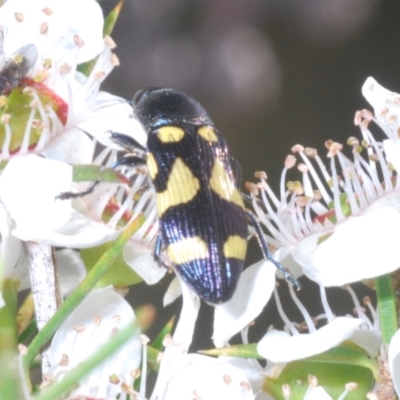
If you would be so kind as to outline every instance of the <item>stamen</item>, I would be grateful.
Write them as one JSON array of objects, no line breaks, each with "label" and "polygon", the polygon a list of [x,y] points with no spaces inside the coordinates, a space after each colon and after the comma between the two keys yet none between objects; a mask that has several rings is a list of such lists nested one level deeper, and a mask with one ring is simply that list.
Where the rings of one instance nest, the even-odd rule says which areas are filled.
[{"label": "stamen", "polygon": [[79,47],[83,47],[85,43],[84,42],[83,40],[79,35],[75,34],[74,36],[73,34],[73,39],[76,46]]},{"label": "stamen", "polygon": [[[147,343],[149,342],[149,338],[144,344],[142,341],[142,351],[143,349],[142,356],[142,368],[141,375],[142,379],[141,379],[139,392],[144,398],[145,394],[146,387],[147,369]],[[140,336],[144,336],[146,335],[142,335]]]},{"label": "stamen", "polygon": [[342,222],[345,218],[342,208],[340,199],[340,195],[339,184],[336,170],[335,161],[335,160],[332,156],[331,161],[332,178],[333,184],[334,206],[335,213],[338,223]]},{"label": "stamen", "polygon": [[40,34],[47,34],[49,26],[47,22],[43,22],[40,26],[39,31]]},{"label": "stamen", "polygon": [[347,200],[349,204],[352,211],[352,215],[357,215],[360,210],[355,197],[353,186],[354,182],[357,180],[357,176],[351,177],[350,179],[348,169],[347,160],[339,151],[337,154],[337,159],[340,165],[344,179],[343,186],[342,184],[343,189],[347,196]]},{"label": "stamen", "polygon": [[60,73],[63,75],[67,74],[71,71],[72,67],[66,63],[64,62],[59,68]]},{"label": "stamen", "polygon": [[358,388],[358,384],[353,382],[352,382],[345,384],[345,391],[339,396],[338,400],[344,400],[348,393]]},{"label": "stamen", "polygon": [[283,310],[282,305],[280,301],[279,295],[275,287],[274,292],[274,296],[279,314],[285,324],[285,326],[290,332],[293,336],[300,334],[293,324],[286,315]]},{"label": "stamen", "polygon": [[22,154],[27,154],[29,150],[29,144],[32,127],[35,114],[35,109],[31,109],[30,114],[28,120],[26,124],[23,138],[20,149],[19,154],[24,155]]},{"label": "stamen", "polygon": [[367,326],[368,329],[372,330],[372,324],[368,317],[366,315],[362,308],[356,295],[354,291],[350,285],[347,285],[343,288],[349,292],[352,298],[358,318],[362,319]]},{"label": "stamen", "polygon": [[45,15],[49,16],[53,14],[53,12],[51,8],[49,7],[45,7],[42,11]]},{"label": "stamen", "polygon": [[110,57],[111,62],[113,66],[118,66],[120,65],[120,61],[117,55],[113,53],[112,53]]},{"label": "stamen", "polygon": [[373,329],[378,331],[379,329],[379,318],[378,314],[376,310],[373,306],[371,300],[369,296],[365,296],[363,300],[364,305],[366,305],[370,312],[372,317]]},{"label": "stamen", "polygon": [[107,47],[111,49],[113,49],[117,47],[116,43],[115,42],[112,38],[111,36],[107,35],[104,37],[104,41]]},{"label": "stamen", "polygon": [[9,114],[3,114],[1,118],[1,122],[4,126],[5,133],[5,137],[2,149],[2,159],[9,159],[10,157],[10,150],[9,148],[11,140],[11,129],[9,124],[10,116]]},{"label": "stamen", "polygon": [[[325,202],[328,204],[332,201],[331,197],[326,190],[324,185],[320,178],[315,169],[312,165],[309,159],[304,153],[300,152],[299,154],[303,161],[308,167],[309,168],[309,172],[311,175],[319,191],[320,191]],[[331,178],[328,174],[325,167],[324,165],[325,172],[324,174],[324,170],[321,167],[322,161],[318,162],[320,159],[318,155],[316,155],[314,159],[316,160],[325,179],[328,182]]]},{"label": "stamen", "polygon": [[326,294],[326,290],[324,286],[323,285],[319,285],[321,300],[322,305],[328,322],[331,322],[335,317],[329,305]]},{"label": "stamen", "polygon": [[388,170],[386,165],[386,161],[381,148],[377,143],[374,137],[369,132],[367,133],[379,159],[379,163],[381,167],[381,171],[383,176],[384,184],[384,189],[386,193],[391,192],[393,188],[392,187],[390,172]]},{"label": "stamen", "polygon": [[312,388],[316,388],[318,385],[318,381],[317,377],[316,377],[312,375],[308,375],[308,385]]},{"label": "stamen", "polygon": [[16,12],[15,14],[14,12],[14,17],[17,22],[23,22],[24,18],[24,15],[22,13]]},{"label": "stamen", "polygon": [[245,344],[249,344],[248,337],[248,335],[250,324],[248,324],[240,331],[242,343]]},{"label": "stamen", "polygon": [[289,292],[294,302],[297,306],[303,316],[305,322],[306,322],[308,330],[311,333],[316,332],[316,329],[311,317],[307,310],[298,298],[293,289],[292,285],[288,285],[289,287]]},{"label": "stamen", "polygon": [[[266,193],[267,192],[269,196],[269,190],[264,192],[264,189],[261,193],[262,200],[264,205],[266,209],[266,214],[262,211],[255,200],[253,202],[253,207],[256,212],[257,216],[260,220],[277,240],[281,241],[281,243],[289,244],[290,241],[295,243],[295,239],[282,221],[276,213],[272,208]],[[275,225],[271,223],[267,216],[267,215],[271,218]],[[276,225],[278,228],[277,230]]]},{"label": "stamen", "polygon": [[283,384],[282,387],[282,393],[284,397],[285,400],[290,400],[291,396],[292,393],[291,388],[289,384]]},{"label": "stamen", "polygon": [[[297,239],[301,239],[305,237],[299,225],[299,219],[298,210],[296,210],[296,197],[292,195],[290,198],[290,202],[288,205],[288,209],[290,210],[294,210],[294,212],[291,212],[289,215],[291,221],[291,225]],[[301,209],[300,211],[300,216],[301,214]]]}]

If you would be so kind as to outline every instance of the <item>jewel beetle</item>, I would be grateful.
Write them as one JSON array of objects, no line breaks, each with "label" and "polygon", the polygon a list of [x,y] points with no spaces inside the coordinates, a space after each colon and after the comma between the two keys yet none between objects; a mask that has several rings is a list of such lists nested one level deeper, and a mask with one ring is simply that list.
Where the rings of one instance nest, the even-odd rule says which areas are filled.
[{"label": "jewel beetle", "polygon": [[[264,256],[275,264],[283,273],[286,279],[299,287],[299,283],[272,257],[260,226],[252,213],[246,209],[234,173],[236,164],[230,157],[226,141],[221,133],[215,127],[207,112],[196,100],[182,92],[165,88],[154,88],[140,91],[134,96],[133,103],[134,116],[138,119],[148,136],[146,149],[129,136],[111,132],[113,139],[129,150],[145,150],[148,173],[155,189],[160,230],[155,248],[155,258],[159,257],[161,250],[165,250],[174,266],[176,272],[202,299],[211,304],[224,303],[232,297],[242,270],[247,247],[248,223],[254,226]],[[117,163],[136,166],[141,163],[140,157],[127,155]]]},{"label": "jewel beetle", "polygon": [[[242,195],[239,189],[240,179],[240,166],[230,157],[226,141],[223,136],[215,127],[207,112],[196,100],[182,92],[166,88],[153,88],[139,91],[134,97],[132,104],[134,115],[147,133],[147,144],[145,148],[131,136],[115,132],[110,132],[112,139],[130,152],[117,161],[113,167],[147,165],[148,174],[155,189],[160,230],[155,244],[154,257],[158,260],[164,248],[176,272],[199,297],[213,305],[228,301],[232,296],[243,268],[247,247],[248,224],[253,225],[264,257],[272,262],[296,288],[300,288],[299,282],[277,261],[273,258],[264,237],[262,229],[254,215],[245,207]],[[63,199],[83,196],[91,192],[99,182],[95,182],[87,191],[79,193],[64,193],[56,197]]]}]

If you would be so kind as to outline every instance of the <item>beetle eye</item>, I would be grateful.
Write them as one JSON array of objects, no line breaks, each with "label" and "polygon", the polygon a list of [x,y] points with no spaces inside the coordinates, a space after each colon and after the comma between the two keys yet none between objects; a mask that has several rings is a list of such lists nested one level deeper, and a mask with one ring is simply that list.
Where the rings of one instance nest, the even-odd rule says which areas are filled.
[{"label": "beetle eye", "polygon": [[151,93],[157,91],[164,91],[165,89],[158,87],[152,87],[150,88],[142,89],[135,94],[132,101],[132,106],[133,106],[137,105],[140,101]]},{"label": "beetle eye", "polygon": [[133,106],[137,105],[138,103],[144,95],[148,93],[149,91],[148,89],[145,89],[137,91],[133,98],[132,103]]}]

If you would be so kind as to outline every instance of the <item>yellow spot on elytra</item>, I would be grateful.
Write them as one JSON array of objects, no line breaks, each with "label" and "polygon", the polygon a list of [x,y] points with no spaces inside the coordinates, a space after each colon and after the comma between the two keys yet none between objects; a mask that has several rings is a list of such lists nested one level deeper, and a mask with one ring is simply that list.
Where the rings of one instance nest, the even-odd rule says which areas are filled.
[{"label": "yellow spot on elytra", "polygon": [[207,243],[203,240],[197,236],[195,237],[190,237],[169,245],[167,248],[167,253],[169,257],[174,264],[178,265],[192,261],[206,258],[209,256]]},{"label": "yellow spot on elytra", "polygon": [[233,235],[228,237],[228,238],[224,244],[223,251],[223,253],[226,258],[236,258],[242,260],[244,260],[246,252],[247,246],[247,241],[239,236],[237,235]]},{"label": "yellow spot on elytra", "polygon": [[214,129],[210,126],[204,126],[198,129],[198,134],[204,139],[208,141],[217,142],[218,140],[217,136],[215,133]]},{"label": "yellow spot on elytra", "polygon": [[224,167],[219,159],[216,159],[211,173],[211,177],[209,181],[210,186],[212,190],[218,194],[224,199],[228,201],[236,204],[244,209],[244,205],[242,197],[240,193],[237,189],[231,177],[229,176]]},{"label": "yellow spot on elytra", "polygon": [[148,153],[147,156],[147,166],[150,177],[153,181],[155,179],[158,173],[158,168],[157,163],[152,153]]},{"label": "yellow spot on elytra", "polygon": [[158,129],[157,134],[158,137],[161,142],[166,143],[178,142],[184,137],[185,133],[185,132],[182,128],[171,126],[165,126]]},{"label": "yellow spot on elytra", "polygon": [[173,163],[167,184],[166,190],[157,194],[157,202],[158,216],[161,217],[168,208],[188,202],[194,198],[200,189],[200,182],[192,173],[190,169],[179,156]]}]

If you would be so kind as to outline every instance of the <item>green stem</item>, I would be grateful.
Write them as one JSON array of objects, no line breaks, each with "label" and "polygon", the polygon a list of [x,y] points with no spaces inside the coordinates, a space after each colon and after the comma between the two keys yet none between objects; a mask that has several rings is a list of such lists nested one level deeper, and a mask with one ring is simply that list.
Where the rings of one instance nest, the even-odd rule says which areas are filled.
[{"label": "green stem", "polygon": [[3,286],[1,294],[2,294],[5,304],[0,310],[0,395],[0,399],[15,399],[19,398],[19,380],[17,364],[17,359],[18,355],[17,348],[17,336],[16,315],[16,311],[18,288],[19,283],[12,280],[5,280]]},{"label": "green stem", "polygon": [[112,247],[105,252],[85,278],[77,288],[65,301],[59,309],[33,340],[29,346],[24,361],[25,365],[29,366],[32,362],[34,358],[39,352],[41,347],[47,343],[63,322],[81,302],[85,297],[94,287],[101,278],[113,264],[125,245],[137,229],[137,221],[133,220],[125,229],[115,242]]},{"label": "green stem", "polygon": [[[67,373],[60,382],[54,384],[47,389],[44,389],[34,400],[52,400],[60,398],[66,393],[75,387],[76,385],[81,379],[112,354],[128,340],[129,340],[138,328],[136,325],[129,325],[121,331],[85,361],[74,368]],[[108,379],[108,377],[104,377],[104,379]]]},{"label": "green stem", "polygon": [[377,304],[380,323],[383,342],[389,344],[390,341],[397,329],[397,320],[395,302],[395,297],[390,275],[383,275],[375,279],[376,292],[377,298]]}]

